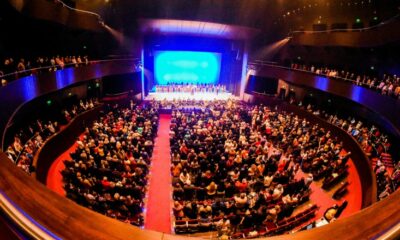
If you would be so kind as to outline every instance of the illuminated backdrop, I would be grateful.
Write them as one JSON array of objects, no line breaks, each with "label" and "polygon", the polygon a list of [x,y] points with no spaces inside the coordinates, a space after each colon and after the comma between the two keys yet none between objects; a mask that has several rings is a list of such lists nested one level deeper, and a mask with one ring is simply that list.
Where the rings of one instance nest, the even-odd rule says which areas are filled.
[{"label": "illuminated backdrop", "polygon": [[180,51],[156,51],[154,54],[154,64],[155,80],[158,85],[165,85],[169,83],[177,83],[211,84],[217,84],[219,81],[221,65],[221,54],[213,52]]}]

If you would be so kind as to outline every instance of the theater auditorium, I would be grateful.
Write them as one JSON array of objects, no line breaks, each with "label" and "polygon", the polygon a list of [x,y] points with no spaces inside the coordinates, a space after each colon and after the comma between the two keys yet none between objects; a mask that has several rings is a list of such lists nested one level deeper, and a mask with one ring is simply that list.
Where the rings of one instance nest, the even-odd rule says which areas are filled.
[{"label": "theater auditorium", "polygon": [[400,55],[400,2],[396,0],[151,0],[144,1],[100,0],[1,0],[0,6],[0,239],[121,239],[150,240],[210,239],[221,240],[250,239],[293,240],[328,239],[400,239]]}]

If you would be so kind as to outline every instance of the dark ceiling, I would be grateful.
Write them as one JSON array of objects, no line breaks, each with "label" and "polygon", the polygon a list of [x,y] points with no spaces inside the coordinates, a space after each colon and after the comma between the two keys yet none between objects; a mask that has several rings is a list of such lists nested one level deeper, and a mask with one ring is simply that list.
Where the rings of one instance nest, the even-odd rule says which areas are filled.
[{"label": "dark ceiling", "polygon": [[292,30],[311,30],[313,24],[323,24],[346,23],[350,25],[356,21],[361,21],[366,26],[386,20],[399,13],[400,0],[139,0],[70,0],[65,2],[80,9],[92,11],[100,14],[107,24],[128,34],[134,32],[136,28],[136,18],[152,18],[197,20],[247,26],[257,28],[263,31],[266,39],[273,40],[286,35]]},{"label": "dark ceiling", "polygon": [[[203,21],[245,26],[259,29],[261,33],[252,43],[252,47],[256,49],[285,38],[291,31],[300,30],[311,30],[317,25],[326,25],[329,30],[335,24],[341,24],[349,28],[358,21],[362,27],[368,27],[389,19],[399,14],[400,0],[61,0],[67,5],[78,9],[90,11],[100,14],[106,24],[129,39],[134,39],[139,33],[138,19],[174,19]],[[49,52],[53,54],[65,52],[77,52],[84,51],[91,55],[101,55],[118,53],[126,51],[119,46],[116,40],[104,31],[102,34],[50,21],[38,20],[28,16],[23,10],[21,15],[6,2],[42,3],[44,2],[57,4],[57,0],[35,0],[27,1],[1,0],[0,5],[0,55],[35,55]]]}]

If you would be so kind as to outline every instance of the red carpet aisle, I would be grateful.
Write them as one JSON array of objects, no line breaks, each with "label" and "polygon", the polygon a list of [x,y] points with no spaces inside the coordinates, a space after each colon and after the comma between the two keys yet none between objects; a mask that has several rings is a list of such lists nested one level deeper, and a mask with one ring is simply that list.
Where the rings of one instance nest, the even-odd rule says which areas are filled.
[{"label": "red carpet aisle", "polygon": [[170,168],[171,167],[170,150],[169,134],[171,118],[171,114],[160,114],[160,119],[157,138],[155,141],[155,145],[152,160],[152,165],[150,171],[147,205],[146,206],[145,228],[151,230],[167,233],[171,233],[171,204],[172,198],[171,194],[172,192]]},{"label": "red carpet aisle", "polygon": [[348,162],[349,168],[349,176],[348,174],[347,180],[350,184],[348,188],[349,193],[343,197],[345,198],[349,203],[345,210],[343,212],[341,216],[342,217],[346,217],[355,213],[361,210],[362,198],[362,194],[360,178],[357,170],[352,160]]},{"label": "red carpet aisle", "polygon": [[62,176],[60,172],[61,171],[65,168],[63,161],[71,158],[69,154],[75,150],[77,146],[77,145],[76,141],[70,148],[63,153],[54,161],[49,170],[47,177],[47,181],[46,183],[48,188],[59,194],[63,196],[65,196],[65,192],[63,188]]}]

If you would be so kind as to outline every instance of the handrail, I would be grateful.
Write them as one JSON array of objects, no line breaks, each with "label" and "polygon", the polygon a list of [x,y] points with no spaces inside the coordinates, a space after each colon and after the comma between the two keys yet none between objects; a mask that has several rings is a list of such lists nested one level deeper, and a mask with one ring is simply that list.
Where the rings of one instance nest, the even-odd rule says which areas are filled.
[{"label": "handrail", "polygon": [[22,228],[24,232],[26,232],[30,236],[36,239],[62,239],[55,235],[39,224],[22,210],[17,206],[5,195],[3,191],[0,190],[0,207],[7,215],[9,217]]},{"label": "handrail", "polygon": [[56,0],[56,2],[60,3],[65,7],[72,11],[74,11],[88,14],[93,15],[97,17],[98,17],[99,21],[103,21],[101,16],[97,13],[89,11],[79,9],[71,7],[65,3],[61,0]]},{"label": "handrail", "polygon": [[[34,154],[32,163],[29,165],[35,167],[36,169],[36,165],[38,156],[41,152],[43,146],[51,139],[63,131],[63,129],[58,129],[60,130],[56,132],[46,138],[41,146],[39,146]],[[33,134],[33,136],[28,139],[23,146],[22,150],[21,150],[16,159],[15,164],[18,165],[21,156],[24,152],[26,145],[29,141],[31,141],[39,135],[37,134],[43,133],[41,132],[37,132]],[[69,127],[79,116],[99,107],[103,105],[100,103],[91,108],[86,110],[80,113],[70,120],[65,126],[65,128]],[[35,177],[35,171],[31,172],[30,170],[28,173]]]},{"label": "handrail", "polygon": [[[78,233],[80,239],[126,239],[132,237],[132,239],[153,239],[157,240],[166,239],[174,240],[187,239],[187,237],[174,236],[140,229],[109,218],[78,205],[71,201],[52,192],[44,186],[35,181],[14,166],[7,158],[4,153],[0,153],[0,160],[2,167],[0,170],[0,188],[9,199],[39,224],[61,238],[66,239],[76,238]],[[289,235],[285,235],[262,239],[279,240],[288,238],[297,240],[304,239],[357,239],[376,236],[382,233],[389,233],[400,220],[400,208],[398,204],[400,200],[400,190],[387,198],[375,204],[368,207],[353,215],[322,227]],[[359,229],[359,231],[348,231],[349,228]],[[43,212],[39,209],[47,209]],[[22,222],[26,222],[26,220],[21,219]],[[189,238],[192,239],[201,239],[199,238]]]},{"label": "handrail", "polygon": [[[355,84],[358,82],[355,80],[338,76],[329,76],[328,74],[318,73],[308,70],[300,69],[289,67],[284,66],[275,64],[268,61],[259,60],[255,60],[251,62],[250,61],[248,65],[255,65],[268,66],[272,66],[288,70],[294,70],[299,72],[310,73],[317,76],[327,77],[330,78],[340,80],[347,82],[352,82],[350,83]],[[373,89],[375,88],[366,87],[365,83],[361,85],[358,85],[369,89]]]},{"label": "handrail", "polygon": [[21,155],[24,153],[26,146],[26,144],[30,141],[32,141],[36,136],[37,138],[37,133],[34,134],[34,135],[27,140],[24,144],[22,149],[18,155],[15,162],[17,166],[20,160]]},{"label": "handrail", "polygon": [[[358,174],[363,181],[361,182],[362,194],[362,208],[369,206],[377,201],[377,184],[374,172],[371,165],[368,157],[362,149],[358,141],[346,131],[343,129],[326,121],[326,120],[319,116],[310,113],[296,106],[283,101],[274,97],[271,97],[263,93],[253,92],[253,96],[259,96],[263,98],[263,101],[271,101],[272,105],[276,105],[282,111],[290,112],[294,113],[299,116],[305,118],[313,124],[317,122],[320,126],[330,130],[335,137],[339,137],[339,139],[345,143],[344,148],[352,152],[351,158],[357,170]],[[358,158],[355,158],[354,155],[355,154]]]},{"label": "handrail", "polygon": [[[55,65],[50,65],[42,67],[32,68],[25,70],[21,71],[17,71],[3,75],[2,74],[1,78],[6,78],[14,75],[23,74],[31,72],[43,70],[47,70],[51,68],[57,68],[62,66],[57,64]],[[79,63],[67,63],[69,64],[65,64],[62,68],[66,68],[73,65],[77,65]],[[86,63],[83,63],[83,62],[78,65],[86,65]]]},{"label": "handrail", "polygon": [[303,31],[299,30],[293,31],[289,33],[289,36],[292,36],[294,34],[301,34],[305,33],[306,34],[323,33],[342,32],[357,32],[366,31],[378,28],[389,23],[393,22],[398,18],[400,17],[400,14],[398,14],[394,16],[385,21],[379,23],[379,24],[367,27],[355,29],[351,29],[347,28],[345,29],[340,29],[322,30],[317,31],[311,30]]},{"label": "handrail", "polygon": [[139,58],[127,57],[128,58],[100,60],[93,60],[90,65],[74,68],[69,68],[52,72],[48,72],[46,71],[36,76],[27,76],[11,82],[4,87],[0,87],[1,96],[2,102],[8,104],[2,104],[0,108],[1,108],[2,117],[0,119],[0,131],[2,135],[0,139],[0,145],[5,152],[6,139],[7,129],[12,125],[14,117],[26,103],[38,97],[70,86],[74,84],[83,83],[94,79],[98,79],[106,76],[130,73],[139,72],[140,61]]},{"label": "handrail", "polygon": [[[144,230],[131,226],[96,213],[78,205],[67,199],[57,195],[49,190],[44,186],[35,181],[15,166],[4,153],[0,153],[0,162],[2,166],[0,169],[0,190],[16,205],[39,224],[47,229],[57,236],[67,239],[71,239],[76,238],[78,234],[80,239],[126,239],[132,237],[132,239],[153,239],[157,240],[166,239],[187,239],[187,237],[176,236]],[[374,238],[378,236],[378,239],[385,238],[387,233],[393,238],[398,235],[397,225],[400,221],[400,208],[398,204],[400,201],[400,190],[385,199],[368,207],[353,215],[322,227],[297,233],[292,235],[286,235],[268,238],[270,240],[281,240],[290,238],[295,240],[306,239],[357,239]],[[0,205],[0,209],[4,211],[3,205]],[[349,231],[349,229],[356,229],[359,231]],[[41,210],[46,208],[46,212]]]},{"label": "handrail", "polygon": [[[47,70],[53,68],[61,68],[61,67],[61,65],[50,65],[41,67],[33,68],[22,71],[16,71],[11,73],[5,74],[0,76],[0,79],[6,79],[6,81],[8,77],[11,77],[17,75],[21,75],[26,76],[36,73],[34,72],[39,72],[42,70]],[[140,59],[138,58],[118,58],[116,59],[108,59],[92,60],[88,61],[88,63],[83,62],[81,63],[71,63],[65,64],[62,68],[63,69],[73,66],[77,65],[82,66],[99,63],[113,61],[133,60],[137,60],[140,65]],[[12,81],[18,80],[18,76],[17,78]]]},{"label": "handrail", "polygon": [[[76,116],[61,130],[46,139],[42,146],[35,154],[33,158],[32,165],[35,169],[35,170],[31,175],[36,179],[44,184],[46,183],[48,169],[49,169],[56,156],[61,152],[66,150],[73,143],[76,138],[76,131],[82,130],[83,132],[83,127],[87,121],[91,122],[98,117],[98,113],[103,109],[103,103],[99,103],[92,108],[85,111],[81,113]],[[51,144],[59,139],[60,137],[63,141],[62,148],[54,148]],[[72,133],[73,137],[72,135],[67,133]],[[73,130],[70,129],[73,128]]]}]

